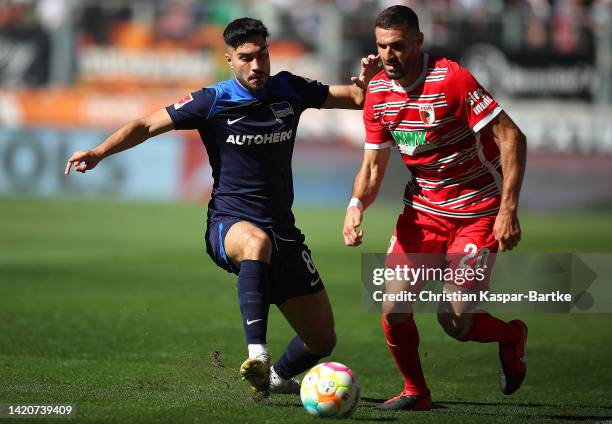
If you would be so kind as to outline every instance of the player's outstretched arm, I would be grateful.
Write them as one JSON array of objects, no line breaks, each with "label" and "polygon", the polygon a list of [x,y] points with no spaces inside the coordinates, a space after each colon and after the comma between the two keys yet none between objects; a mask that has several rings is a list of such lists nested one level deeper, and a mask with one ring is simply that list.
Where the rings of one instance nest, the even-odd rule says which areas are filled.
[{"label": "player's outstretched arm", "polygon": [[495,237],[499,244],[499,251],[512,250],[521,239],[521,230],[518,215],[518,205],[520,192],[526,165],[526,154],[527,148],[526,137],[506,113],[502,111],[484,130],[489,131],[500,141],[501,163],[503,175],[503,182],[500,208],[494,226]]},{"label": "player's outstretched arm", "polygon": [[331,85],[329,88],[329,93],[327,98],[321,108],[359,109],[362,109],[365,99],[365,93],[368,85],[373,76],[377,74],[380,70],[379,63],[379,57],[374,55],[371,55],[361,60],[361,71],[359,76],[351,76],[352,85]]},{"label": "player's outstretched arm", "polygon": [[68,160],[65,171],[65,175],[68,175],[72,166],[77,171],[83,173],[94,168],[101,160],[113,154],[133,147],[156,135],[166,132],[173,129],[173,123],[166,109],[161,109],[149,115],[129,122],[112,134],[96,147],[87,151],[76,151]]},{"label": "player's outstretched arm", "polygon": [[368,149],[364,150],[364,158],[361,167],[355,177],[354,186],[351,201],[347,209],[343,229],[343,233],[344,241],[347,246],[358,246],[362,243],[362,239],[364,234],[364,230],[356,231],[363,221],[363,210],[372,204],[375,200],[379,191],[389,159],[390,152],[390,148],[374,150]]}]

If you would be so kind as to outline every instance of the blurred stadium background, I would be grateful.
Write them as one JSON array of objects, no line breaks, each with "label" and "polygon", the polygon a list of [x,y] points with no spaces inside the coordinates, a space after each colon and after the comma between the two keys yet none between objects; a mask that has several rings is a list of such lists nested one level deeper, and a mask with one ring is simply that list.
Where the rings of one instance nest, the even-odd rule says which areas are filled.
[{"label": "blurred stadium background", "polygon": [[[273,73],[284,69],[329,83],[346,83],[358,69],[359,58],[374,51],[373,22],[380,9],[399,2],[414,7],[420,17],[428,51],[461,60],[495,96],[528,136],[529,156],[521,203],[522,252],[612,251],[612,1],[563,0],[433,0],[425,1],[335,0],[286,1],[188,0],[0,0],[0,403],[75,403],[79,422],[301,422],[297,399],[272,399],[271,408],[254,408],[236,374],[244,354],[232,276],[214,267],[202,249],[203,217],[212,182],[207,158],[196,132],[172,132],[104,161],[94,172],[63,177],[64,168],[71,151],[93,147],[119,125],[178,100],[189,92],[230,76],[223,59],[222,29],[230,20],[246,15],[261,18],[269,28]],[[399,382],[376,317],[363,311],[359,283],[359,252],[384,251],[398,212],[407,175],[398,155],[393,155],[381,195],[383,202],[366,213],[366,241],[359,251],[343,247],[340,234],[344,211],[361,155],[364,134],[360,111],[308,111],[302,116],[294,158],[297,222],[304,231],[334,306],[339,343],[332,358],[348,363],[361,379],[365,397],[357,418],[395,419],[378,415],[370,403],[396,392]],[[496,346],[453,343],[438,327],[434,315],[419,315],[423,363],[439,406],[434,412],[409,418],[416,422],[483,422],[611,420],[612,366],[610,355],[612,315],[542,315],[530,317],[530,373],[522,390],[508,399],[496,389]],[[271,311],[269,338],[273,358],[279,356],[291,331],[276,310]]]},{"label": "blurred stadium background", "polygon": [[[210,193],[211,179],[207,158],[195,132],[176,132],[109,160],[93,174],[63,178],[62,166],[71,151],[91,147],[118,125],[175,101],[187,93],[230,76],[223,59],[222,29],[230,20],[246,15],[260,17],[270,28],[273,73],[284,69],[329,83],[344,83],[357,71],[359,58],[375,50],[372,27],[377,12],[395,2],[367,0],[307,1],[236,1],[19,0],[0,3],[0,194],[14,196],[79,196],[147,200],[205,199]],[[523,210],[557,211],[561,209],[606,208],[612,206],[612,41],[611,1],[562,0],[486,1],[481,0],[404,1],[419,13],[428,51],[460,60],[493,93],[528,136],[530,157],[522,199]],[[295,157],[296,203],[345,204],[359,157],[364,135],[359,111],[308,111],[302,118]],[[396,154],[382,196],[397,203],[407,175]]]}]

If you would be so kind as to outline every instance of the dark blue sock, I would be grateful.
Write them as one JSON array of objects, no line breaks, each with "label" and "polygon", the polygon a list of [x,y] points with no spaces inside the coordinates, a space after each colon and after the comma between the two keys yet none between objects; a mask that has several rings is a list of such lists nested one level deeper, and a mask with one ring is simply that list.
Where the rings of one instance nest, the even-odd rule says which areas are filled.
[{"label": "dark blue sock", "polygon": [[313,354],[306,349],[302,340],[299,336],[295,336],[291,341],[283,354],[274,365],[274,369],[279,376],[285,379],[288,379],[305,371],[317,364],[322,357]]},{"label": "dark blue sock", "polygon": [[269,308],[268,291],[269,286],[268,281],[269,264],[265,262],[254,260],[242,260],[238,277],[238,295],[240,308],[247,344],[266,344],[266,339],[267,325]]}]

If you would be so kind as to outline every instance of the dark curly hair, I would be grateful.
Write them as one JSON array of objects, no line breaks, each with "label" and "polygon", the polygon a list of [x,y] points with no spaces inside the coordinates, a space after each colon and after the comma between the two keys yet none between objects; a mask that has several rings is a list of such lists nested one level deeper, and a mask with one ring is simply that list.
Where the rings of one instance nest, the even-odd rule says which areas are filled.
[{"label": "dark curly hair", "polygon": [[243,17],[230,22],[226,27],[223,33],[223,37],[226,45],[235,48],[245,43],[250,38],[256,36],[262,36],[265,38],[269,37],[269,31],[261,21],[253,18]]},{"label": "dark curly hair", "polygon": [[400,5],[396,5],[384,9],[378,16],[376,20],[375,27],[386,29],[401,27],[405,25],[412,29],[415,29],[417,32],[420,31],[418,18],[415,12],[411,8]]}]

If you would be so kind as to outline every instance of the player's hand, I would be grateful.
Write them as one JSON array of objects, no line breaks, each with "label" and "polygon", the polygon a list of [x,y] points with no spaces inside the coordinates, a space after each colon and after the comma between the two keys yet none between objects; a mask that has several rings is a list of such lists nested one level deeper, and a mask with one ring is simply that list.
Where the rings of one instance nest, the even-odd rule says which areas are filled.
[{"label": "player's hand", "polygon": [[352,76],[351,81],[365,91],[370,81],[381,69],[379,64],[380,60],[378,55],[372,54],[365,58],[362,58],[361,63],[361,71],[359,76]]},{"label": "player's hand", "polygon": [[518,244],[521,239],[521,230],[519,220],[516,211],[508,211],[500,209],[495,221],[494,228],[494,235],[499,244],[499,251],[512,250]]},{"label": "player's hand", "polygon": [[68,161],[66,165],[65,171],[65,175],[68,175],[72,166],[73,166],[76,171],[83,173],[94,168],[102,158],[91,150],[87,151],[75,151]]},{"label": "player's hand", "polygon": [[362,243],[362,239],[364,234],[364,230],[357,231],[357,228],[361,225],[362,221],[362,210],[357,207],[353,206],[348,208],[346,214],[344,223],[343,232],[344,241],[347,246],[358,246]]}]

